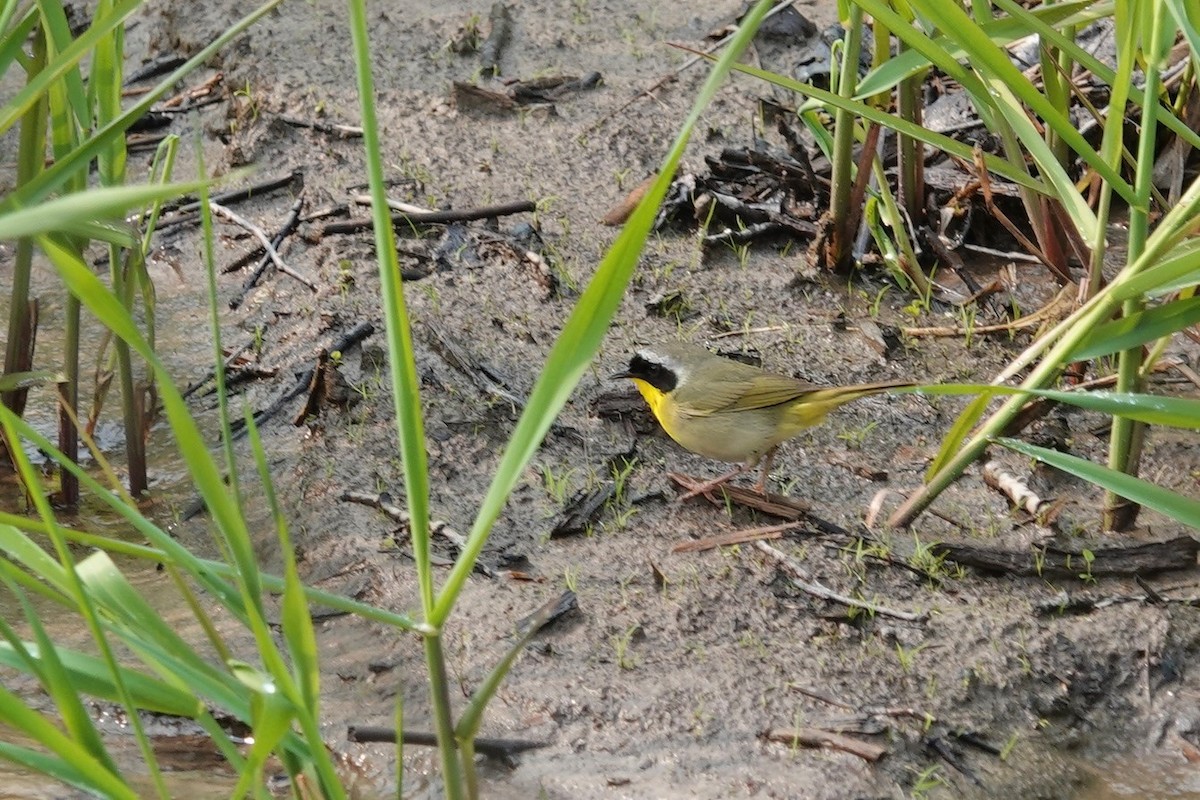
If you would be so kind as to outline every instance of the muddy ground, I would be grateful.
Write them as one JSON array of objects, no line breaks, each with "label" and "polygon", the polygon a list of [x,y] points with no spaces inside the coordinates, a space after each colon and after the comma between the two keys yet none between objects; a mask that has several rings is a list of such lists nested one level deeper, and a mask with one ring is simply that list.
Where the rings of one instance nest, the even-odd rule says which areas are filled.
[{"label": "muddy ground", "polygon": [[[501,576],[474,575],[446,632],[449,666],[460,703],[504,652],[513,624],[570,585],[577,593],[579,610],[546,630],[517,663],[487,714],[484,735],[548,741],[514,767],[486,766],[484,797],[611,798],[1200,797],[1200,778],[1184,766],[1185,743],[1200,744],[1194,659],[1200,640],[1200,611],[1183,604],[1152,605],[1130,580],[996,576],[948,567],[937,581],[857,553],[851,541],[810,526],[776,544],[836,591],[929,616],[916,623],[857,613],[799,592],[754,545],[673,554],[681,542],[776,521],[746,510],[676,502],[666,470],[713,476],[725,467],[688,454],[661,435],[595,416],[592,401],[623,386],[608,379],[637,345],[681,338],[759,357],[770,368],[830,384],[903,378],[929,383],[989,379],[1028,338],[899,338],[894,347],[876,348],[870,328],[958,323],[952,308],[906,311],[914,300],[878,274],[800,281],[804,244],[702,249],[688,232],[653,237],[612,333],[499,520],[483,560]],[[515,7],[513,35],[500,63],[507,78],[601,72],[602,86],[564,95],[551,106],[494,114],[455,105],[450,82],[477,79],[478,56],[454,54],[446,45],[486,4],[372,3],[371,20],[386,169],[400,201],[454,209],[533,199],[540,211],[499,221],[537,226],[558,290],[475,223],[432,274],[406,284],[423,386],[435,515],[459,531],[467,531],[516,418],[512,407],[450,364],[439,338],[450,339],[515,395],[525,395],[562,323],[616,231],[598,219],[660,161],[704,74],[695,67],[648,99],[620,107],[686,58],[664,42],[697,44],[740,12],[736,1],[683,11],[678,4],[535,0]],[[280,116],[354,125],[360,117],[342,3],[289,3],[228,50],[196,83],[220,69],[229,99],[174,121],[173,132],[202,135],[208,163],[223,171],[248,163],[263,177],[303,170],[308,211],[344,202],[365,180],[360,142],[283,123]],[[309,582],[403,611],[415,609],[415,578],[401,530],[379,511],[339,499],[347,490],[404,496],[389,395],[376,358],[381,334],[343,354],[341,370],[356,401],[295,428],[299,397],[262,428]],[[861,400],[784,447],[774,467],[774,489],[811,503],[814,517],[856,532],[877,492],[891,490],[885,510],[916,485],[961,403],[906,395]],[[273,274],[223,324],[227,346],[251,344],[255,362],[279,375],[240,387],[250,408],[267,408],[314,359],[314,351],[365,320],[383,329],[371,236],[363,233],[290,240],[285,259],[316,282],[317,292]],[[402,692],[408,725],[429,728],[423,656],[416,639],[337,617],[321,624],[328,741],[361,765],[364,795],[383,793],[393,772],[389,748],[345,743],[346,724],[391,725],[393,698]],[[875,533],[900,562],[924,542],[952,540],[1022,549],[1053,534],[1014,513],[974,472],[950,490],[908,531]],[[208,355],[197,231],[184,227],[160,235],[156,260],[163,352],[184,386],[202,375]],[[245,6],[154,2],[128,37],[131,64],[169,52],[194,53]],[[756,101],[770,90],[741,77],[725,89],[707,113],[686,162],[693,172],[723,146],[746,146],[760,130]],[[548,538],[566,499],[611,477],[611,464],[632,451],[636,460],[619,493],[585,535]],[[1070,479],[1038,472],[1031,478],[1042,493],[1068,499],[1060,527],[1097,550],[1097,492]],[[1193,440],[1154,435],[1145,474],[1193,496],[1200,462]],[[887,749],[875,764],[843,751],[767,741],[763,731],[804,727],[831,729]],[[1078,413],[1053,418],[1077,454],[1096,456],[1106,439],[1102,420]],[[154,478],[161,519],[184,510],[190,497],[174,462],[158,462]],[[295,196],[285,190],[236,207],[269,231],[281,225]],[[406,750],[407,795],[436,792],[432,754]],[[1150,579],[1155,588],[1176,597],[1195,594],[1200,573],[1191,570]],[[1079,614],[1053,612],[1064,596],[1131,599]],[[679,291],[695,313],[680,320],[655,314],[654,299]],[[231,263],[250,246],[236,228],[221,226],[220,262]],[[1145,513],[1138,540],[1165,539],[1183,532],[1167,520]],[[1034,266],[1019,265],[1031,290],[1024,307],[1034,309],[1052,292]],[[201,517],[177,526],[180,538],[203,548],[209,540]],[[401,241],[404,252],[432,252],[445,228]],[[787,70],[788,51],[763,45],[755,55],[769,67]],[[261,515],[263,563],[279,564],[267,516]],[[833,18],[832,4],[798,7],[822,26]],[[222,301],[236,295],[243,271],[221,278]],[[406,269],[429,271],[427,258],[401,256]],[[212,428],[211,398],[193,406]]]}]

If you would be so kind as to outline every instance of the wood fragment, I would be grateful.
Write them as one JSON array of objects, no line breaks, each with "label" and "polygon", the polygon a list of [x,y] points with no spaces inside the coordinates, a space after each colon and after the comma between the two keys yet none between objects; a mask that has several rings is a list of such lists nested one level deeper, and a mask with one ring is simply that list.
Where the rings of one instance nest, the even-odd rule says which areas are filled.
[{"label": "wood fragment", "polygon": [[1074,290],[1070,287],[1064,287],[1057,295],[1041,308],[1030,314],[1009,322],[990,325],[978,325],[968,328],[955,326],[901,327],[903,333],[912,337],[935,336],[960,336],[1013,331],[1028,328],[1041,326],[1049,322],[1053,322],[1066,316],[1074,305]]},{"label": "wood fragment", "polygon": [[309,372],[310,378],[307,388],[307,397],[304,405],[293,418],[292,426],[299,427],[303,425],[311,418],[319,416],[326,384],[324,374],[329,362],[328,351],[323,348],[317,353],[317,362],[314,368]]},{"label": "wood fragment", "polygon": [[601,224],[612,227],[616,227],[624,224],[658,177],[657,173],[653,173],[629,191],[620,202],[609,210],[600,220]]},{"label": "wood fragment", "polygon": [[[549,742],[525,740],[478,737],[473,739],[474,751],[491,758],[505,759],[523,752],[548,746]],[[347,740],[351,742],[364,743],[395,743],[397,733],[391,728],[371,726],[350,726],[347,730]],[[436,747],[438,743],[435,734],[412,731],[406,731],[401,734],[402,743],[414,745]]]},{"label": "wood fragment", "polygon": [[1195,569],[1200,542],[1187,535],[1168,540],[1125,547],[1109,547],[1090,550],[1090,564],[1082,549],[1072,551],[1050,546],[1039,547],[1029,550],[1017,551],[946,542],[931,544],[932,552],[948,561],[998,574],[1070,576],[1087,574],[1098,577],[1111,576],[1147,575],[1166,571]]},{"label": "wood fragment", "polygon": [[983,464],[982,475],[985,483],[1003,494],[1017,507],[1036,517],[1046,502],[1028,487],[1023,479],[1009,471],[999,461],[991,460]]},{"label": "wood fragment", "polygon": [[791,746],[800,746],[812,748],[828,748],[845,752],[859,757],[866,761],[874,763],[888,753],[887,749],[883,746],[853,738],[842,734],[811,727],[779,728],[764,731],[759,735],[766,740]]},{"label": "wood fragment", "polygon": [[[222,370],[228,373],[233,364],[239,360],[245,352],[251,348],[254,344],[254,339],[250,339],[238,348],[230,352],[222,364]],[[209,369],[204,376],[191,384],[181,393],[181,398],[186,399],[196,392],[209,381],[214,378],[216,374],[214,369]]]},{"label": "wood fragment", "polygon": [[[268,407],[257,412],[252,416],[256,425],[261,425],[280,411],[288,402],[308,389],[313,376],[314,369],[309,369],[298,376],[297,381]],[[365,321],[357,324],[350,330],[337,339],[333,344],[326,348],[330,352],[339,351],[345,354],[348,350],[374,332],[374,325]],[[243,419],[239,418],[232,421],[230,426],[232,433],[236,436],[244,435],[247,428]]]},{"label": "wood fragment", "polygon": [[546,602],[533,613],[516,622],[515,629],[519,634],[532,636],[544,628],[554,623],[574,611],[579,610],[578,597],[574,591],[566,590],[557,597]]},{"label": "wood fragment", "polygon": [[480,51],[481,74],[488,77],[495,77],[501,75],[500,60],[502,52],[507,45],[510,37],[512,22],[511,11],[503,1],[494,2],[490,10],[489,18],[491,30]]},{"label": "wood fragment", "polygon": [[800,523],[792,522],[779,525],[752,528],[733,531],[701,539],[682,542],[677,544],[671,549],[671,553],[679,553],[700,552],[722,547],[762,540],[783,538],[784,534],[801,528]]},{"label": "wood fragment", "polygon": [[774,561],[789,578],[797,588],[817,598],[864,610],[872,614],[887,616],[910,622],[920,622],[927,618],[928,614],[893,609],[889,607],[860,600],[837,593],[812,579],[808,572],[793,559],[782,552],[763,541],[756,541],[755,546]]},{"label": "wood fragment", "polygon": [[519,104],[508,92],[485,88],[465,81],[454,81],[452,85],[452,100],[456,110],[463,113],[485,114],[499,116],[510,116],[518,109]]},{"label": "wood fragment", "polygon": [[550,539],[561,538],[585,533],[595,521],[607,502],[616,494],[615,481],[610,480],[593,490],[581,490],[574,495],[560,514],[558,520],[550,532]]},{"label": "wood fragment", "polygon": [[175,53],[167,53],[152,59],[139,68],[130,72],[125,79],[123,85],[126,86],[167,74],[187,62],[185,57]]},{"label": "wood fragment", "polygon": [[[406,529],[411,533],[411,518],[408,512],[393,502],[388,493],[376,494],[345,489],[339,499],[345,502],[352,502],[377,509]],[[430,535],[440,537],[446,540],[461,552],[466,546],[467,538],[448,523],[439,519],[433,519],[428,522]],[[477,560],[475,570],[489,577],[496,577],[496,571],[482,562]],[[453,563],[447,560],[446,565]]]},{"label": "wood fragment", "polygon": [[[496,371],[474,358],[468,351],[440,328],[432,325],[424,325],[422,329],[432,348],[452,367],[464,375],[483,393],[507,403],[516,411],[523,411],[527,404],[527,399],[512,390]],[[556,421],[551,424],[551,432],[583,444],[583,436],[579,431]]]},{"label": "wood fragment", "polygon": [[[782,495],[773,493],[759,494],[756,490],[729,484],[715,488],[710,494],[703,496],[715,505],[724,506],[723,496],[736,505],[754,509],[778,518],[791,521],[799,520],[807,515],[811,509],[811,504]],[[676,472],[669,472],[668,477],[688,492],[705,485],[706,481]]]},{"label": "wood fragment", "polygon": [[183,91],[164,101],[157,107],[161,110],[186,107],[191,108],[194,101],[210,96],[223,81],[225,76],[223,72],[218,72],[199,85]]},{"label": "wood fragment", "polygon": [[[210,201],[227,207],[233,204],[257,198],[280,189],[298,186],[303,189],[303,170],[297,169],[284,176],[275,177],[243,188],[226,191],[211,196]],[[164,212],[170,210],[173,214],[160,216],[155,228],[158,232],[178,226],[199,223],[200,201],[190,201],[173,206],[168,203],[164,208]],[[131,224],[136,224],[139,214],[133,214],[125,219]]]}]

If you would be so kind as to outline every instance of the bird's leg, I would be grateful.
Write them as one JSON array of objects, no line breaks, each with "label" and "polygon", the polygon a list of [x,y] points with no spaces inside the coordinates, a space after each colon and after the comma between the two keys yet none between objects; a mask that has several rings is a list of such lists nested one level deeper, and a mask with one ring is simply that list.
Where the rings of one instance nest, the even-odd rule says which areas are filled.
[{"label": "bird's leg", "polygon": [[740,465],[734,470],[700,484],[678,497],[677,501],[681,502],[699,496],[706,495],[738,476],[752,470],[757,461]]},{"label": "bird's leg", "polygon": [[760,477],[755,487],[756,490],[760,495],[767,496],[766,486],[773,460],[779,446],[774,446],[762,458]]}]

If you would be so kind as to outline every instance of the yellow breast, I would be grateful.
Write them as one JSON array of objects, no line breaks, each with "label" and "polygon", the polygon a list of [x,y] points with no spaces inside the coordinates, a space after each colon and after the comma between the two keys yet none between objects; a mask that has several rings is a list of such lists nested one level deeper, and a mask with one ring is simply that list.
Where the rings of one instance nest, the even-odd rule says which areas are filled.
[{"label": "yellow breast", "polygon": [[748,409],[699,415],[690,413],[672,400],[670,396],[645,381],[634,378],[634,382],[662,427],[675,442],[692,452],[721,461],[740,462],[756,460],[771,448],[794,435],[811,423],[794,421],[786,408]]}]

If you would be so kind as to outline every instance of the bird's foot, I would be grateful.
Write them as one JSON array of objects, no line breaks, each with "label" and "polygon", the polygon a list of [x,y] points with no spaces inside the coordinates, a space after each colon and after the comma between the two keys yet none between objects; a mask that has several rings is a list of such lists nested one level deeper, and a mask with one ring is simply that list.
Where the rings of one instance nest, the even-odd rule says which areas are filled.
[{"label": "bird's foot", "polygon": [[695,497],[703,496],[711,501],[716,502],[713,491],[722,487],[735,477],[741,474],[746,470],[736,470],[709,480],[703,480],[678,473],[669,473],[669,477],[687,491],[677,497],[676,502],[682,502]]}]

